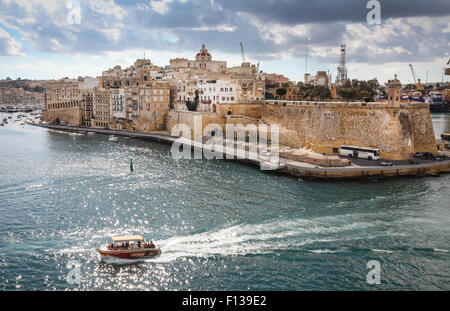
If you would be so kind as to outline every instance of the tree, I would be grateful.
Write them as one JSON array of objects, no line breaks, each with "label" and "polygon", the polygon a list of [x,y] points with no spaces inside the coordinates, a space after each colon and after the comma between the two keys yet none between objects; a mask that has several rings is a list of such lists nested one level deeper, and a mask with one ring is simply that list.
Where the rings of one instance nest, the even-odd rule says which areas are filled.
[{"label": "tree", "polygon": [[317,99],[323,101],[331,98],[331,91],[327,87],[318,85],[320,86],[315,86],[313,87],[311,96],[313,99]]},{"label": "tree", "polygon": [[338,91],[338,95],[342,97],[343,99],[348,101],[357,99],[360,95],[358,89],[354,88],[340,88]]},{"label": "tree", "polygon": [[186,105],[188,110],[193,112],[197,111],[198,106],[199,102],[199,98],[198,91],[197,89],[195,92],[195,95],[194,102],[188,101],[186,101]]},{"label": "tree", "polygon": [[284,88],[277,88],[276,92],[277,96],[282,97],[286,95],[287,93],[287,89],[283,87]]}]

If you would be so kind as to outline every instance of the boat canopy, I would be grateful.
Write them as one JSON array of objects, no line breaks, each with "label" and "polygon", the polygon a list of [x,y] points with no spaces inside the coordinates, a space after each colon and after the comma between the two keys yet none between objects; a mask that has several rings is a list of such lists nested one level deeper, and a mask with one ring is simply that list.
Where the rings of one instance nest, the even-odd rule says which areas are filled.
[{"label": "boat canopy", "polygon": [[112,238],[113,242],[117,243],[132,242],[138,242],[138,241],[142,242],[144,241],[144,237],[142,236],[118,236]]}]

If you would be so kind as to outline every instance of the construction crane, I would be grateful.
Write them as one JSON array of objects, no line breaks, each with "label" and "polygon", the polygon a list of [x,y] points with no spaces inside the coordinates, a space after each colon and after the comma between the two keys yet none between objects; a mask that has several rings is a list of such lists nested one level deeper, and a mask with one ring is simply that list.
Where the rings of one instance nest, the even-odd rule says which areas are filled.
[{"label": "construction crane", "polygon": [[245,63],[246,62],[245,57],[243,43],[242,42],[240,43],[242,56],[243,63]]},{"label": "construction crane", "polygon": [[417,90],[420,91],[424,90],[424,88],[421,84],[420,78],[418,81],[416,78],[415,72],[413,68],[413,65],[411,64],[409,64],[413,76],[414,82],[416,85]]}]

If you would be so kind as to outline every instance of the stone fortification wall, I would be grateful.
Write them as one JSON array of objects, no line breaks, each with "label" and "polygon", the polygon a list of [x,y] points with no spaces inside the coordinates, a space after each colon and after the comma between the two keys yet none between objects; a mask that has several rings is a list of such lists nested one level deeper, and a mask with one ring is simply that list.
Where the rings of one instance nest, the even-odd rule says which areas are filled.
[{"label": "stone fortification wall", "polygon": [[203,120],[202,129],[208,124],[213,123],[222,125],[227,122],[248,124],[250,119],[254,119],[257,124],[280,124],[280,144],[294,148],[303,148],[318,153],[335,154],[341,145],[351,145],[376,148],[380,148],[382,158],[394,160],[407,159],[417,152],[430,152],[437,154],[435,137],[428,105],[419,103],[403,103],[399,106],[395,106],[384,103],[376,103],[306,102],[266,101],[266,102],[250,102],[228,105],[220,105],[217,113],[199,113],[175,111],[170,111],[167,122],[167,130],[170,131],[175,124],[182,123],[194,128],[194,116],[201,115]]},{"label": "stone fortification wall", "polygon": [[67,108],[65,109],[56,109],[48,111],[43,111],[42,114],[43,120],[49,123],[54,123],[58,120],[61,122],[65,122],[69,125],[75,126],[79,126],[82,125],[82,111],[78,108]]},{"label": "stone fortification wall", "polygon": [[290,138],[284,140],[286,144],[291,143],[314,152],[330,154],[334,153],[332,148],[338,148],[342,145],[351,145],[380,148],[382,158],[393,159],[406,159],[416,152],[428,152],[437,153],[435,137],[428,105],[417,103],[406,103],[397,107],[389,106],[383,103],[319,103],[297,102],[286,103],[282,102],[270,102],[262,105],[262,119],[269,123],[279,123],[283,129],[282,133]]}]

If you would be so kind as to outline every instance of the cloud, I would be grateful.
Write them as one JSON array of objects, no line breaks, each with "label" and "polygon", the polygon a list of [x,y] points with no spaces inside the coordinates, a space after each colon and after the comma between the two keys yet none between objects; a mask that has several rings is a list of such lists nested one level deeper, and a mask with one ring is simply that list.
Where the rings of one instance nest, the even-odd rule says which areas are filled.
[{"label": "cloud", "polygon": [[0,0],[0,25],[15,31],[14,38],[2,31],[0,51],[1,55],[21,53],[22,45],[34,51],[70,56],[104,55],[132,50],[150,51],[164,53],[168,51],[191,51],[193,56],[204,41],[213,55],[240,55],[239,43],[244,42],[247,57],[261,60],[304,59],[306,45],[312,58],[331,67],[338,62],[340,44],[347,44],[349,62],[372,64],[411,62],[431,62],[440,57],[448,56],[450,29],[450,2],[446,0],[401,0],[391,1],[381,0],[382,24],[374,26],[366,24],[367,1],[361,0],[245,0],[91,0],[79,1],[81,8],[81,24],[67,24],[68,8],[65,1],[55,0]]},{"label": "cloud", "polygon": [[[275,1],[271,0],[215,0],[223,7],[230,11],[248,13],[257,16],[262,20],[270,22],[275,22],[288,25],[292,25],[306,23],[327,23],[332,24],[336,22],[340,22],[361,23],[366,21],[366,15],[369,10],[365,8],[368,1],[362,0],[317,0],[313,1],[307,0],[279,0]],[[421,0],[379,0],[381,4],[382,14],[383,19],[403,17],[438,16],[446,16],[450,14],[450,2],[446,0],[429,0],[425,1]]]},{"label": "cloud", "polygon": [[413,18],[394,18],[387,20],[384,24],[373,27],[362,24],[347,24],[346,31],[343,36],[344,41],[348,46],[348,52],[355,61],[371,63],[375,62],[380,63],[396,61],[413,62],[433,61],[436,57],[442,57],[448,54],[448,50],[449,35],[442,31],[446,26],[448,22],[448,17],[417,17]]},{"label": "cloud", "polygon": [[21,43],[14,38],[10,36],[10,35],[7,31],[2,28],[0,28],[0,56],[21,56],[25,55],[21,52],[22,47]]},{"label": "cloud", "polygon": [[162,0],[158,1],[150,1],[150,5],[153,10],[159,14],[164,15],[169,9],[169,4],[173,2],[173,0]]}]

